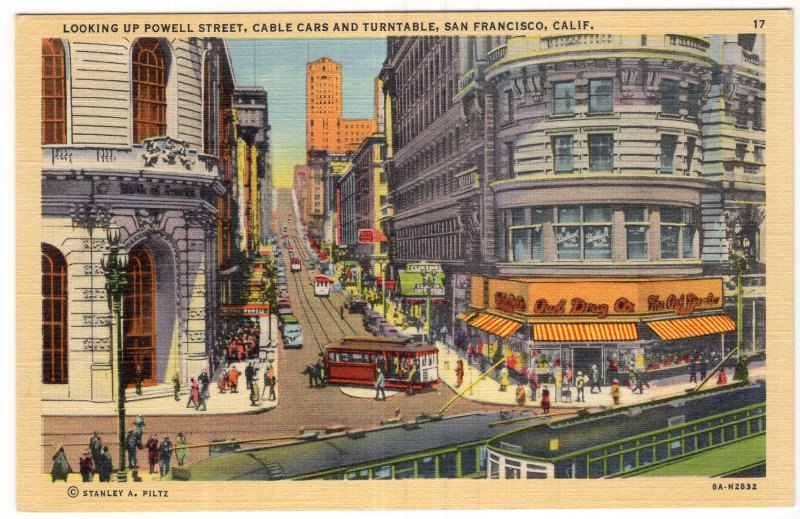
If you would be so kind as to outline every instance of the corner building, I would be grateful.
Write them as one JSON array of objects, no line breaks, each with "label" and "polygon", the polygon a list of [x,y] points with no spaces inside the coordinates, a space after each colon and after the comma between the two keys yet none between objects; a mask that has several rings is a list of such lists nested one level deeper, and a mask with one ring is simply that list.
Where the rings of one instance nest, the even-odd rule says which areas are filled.
[{"label": "corner building", "polygon": [[[728,249],[731,219],[749,205],[763,215],[764,193],[763,84],[763,46],[756,35],[704,36],[670,35],[573,35],[538,38],[390,38],[384,85],[391,104],[394,151],[388,170],[393,208],[391,257],[396,263],[420,258],[440,262],[451,275],[448,281],[457,337],[499,345],[528,365],[538,352],[549,349],[548,358],[570,363],[573,351],[597,350],[597,365],[671,361],[689,349],[722,354],[736,345],[730,318],[720,318],[718,327],[696,328],[676,318],[673,332],[660,334],[649,326],[607,328],[607,312],[570,312],[573,298],[591,302],[585,289],[602,280],[616,281],[637,293],[636,322],[690,316],[683,310],[647,309],[645,294],[632,287],[639,279],[659,300],[677,287],[672,281],[687,280],[683,293],[717,301],[694,317],[734,315]],[[746,231],[753,246],[750,270],[754,284],[763,272],[763,224],[752,220]],[[763,350],[763,313],[759,316],[758,291],[752,289],[748,343]],[[563,280],[562,295],[535,308],[538,298],[529,300],[551,277]],[[702,280],[717,275],[713,290],[695,294],[689,287],[707,288]],[[521,284],[503,287],[492,279],[513,279]],[[604,285],[612,310],[617,297]]]},{"label": "corner building", "polygon": [[110,225],[120,227],[120,249],[129,255],[128,284],[123,296],[123,378],[132,386],[137,363],[144,370],[144,398],[171,393],[171,378],[177,373],[184,387],[209,364],[217,334],[218,284],[221,268],[231,268],[235,252],[237,201],[232,190],[235,156],[232,102],[234,83],[226,48],[221,40],[144,38],[100,44],[48,38],[42,42],[42,276],[43,324],[42,369],[43,399],[100,402],[116,401],[115,327],[109,307],[101,258],[109,249],[106,230]]}]

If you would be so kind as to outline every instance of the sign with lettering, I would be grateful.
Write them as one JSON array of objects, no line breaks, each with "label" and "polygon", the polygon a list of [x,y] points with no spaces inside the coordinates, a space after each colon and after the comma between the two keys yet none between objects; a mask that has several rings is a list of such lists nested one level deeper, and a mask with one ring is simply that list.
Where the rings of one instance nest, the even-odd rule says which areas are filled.
[{"label": "sign with lettering", "polygon": [[[484,306],[511,314],[515,313],[543,317],[581,317],[599,319],[615,316],[635,316],[657,314],[691,315],[696,312],[722,308],[722,278],[700,278],[680,279],[676,278],[608,279],[502,279],[473,276],[473,306]],[[481,288],[484,283],[488,283],[488,292]],[[485,295],[490,297],[488,301],[478,300]]]}]

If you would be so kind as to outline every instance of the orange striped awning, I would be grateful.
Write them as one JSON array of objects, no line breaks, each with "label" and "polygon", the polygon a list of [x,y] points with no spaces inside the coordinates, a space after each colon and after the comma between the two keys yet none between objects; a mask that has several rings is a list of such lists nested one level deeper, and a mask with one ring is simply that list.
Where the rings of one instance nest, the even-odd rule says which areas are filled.
[{"label": "orange striped awning", "polygon": [[662,340],[670,340],[694,337],[736,331],[736,323],[725,314],[715,315],[705,316],[649,322],[647,324]]},{"label": "orange striped awning", "polygon": [[522,323],[505,318],[486,313],[483,313],[472,320],[469,325],[494,335],[505,338],[514,333],[522,326]]},{"label": "orange striped awning", "polygon": [[465,312],[457,315],[456,318],[462,321],[467,322],[478,314],[478,312],[476,311],[467,311]]},{"label": "orange striped awning", "polygon": [[539,323],[533,325],[533,341],[554,341],[558,342],[579,341],[632,341],[640,339],[636,323]]}]

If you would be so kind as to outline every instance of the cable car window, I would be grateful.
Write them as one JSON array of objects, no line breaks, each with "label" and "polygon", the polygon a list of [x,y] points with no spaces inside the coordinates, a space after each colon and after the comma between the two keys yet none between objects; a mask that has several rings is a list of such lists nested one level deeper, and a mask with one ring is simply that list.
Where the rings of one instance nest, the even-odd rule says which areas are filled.
[{"label": "cable car window", "polygon": [[656,460],[662,461],[668,458],[668,447],[667,443],[661,443],[656,446]]},{"label": "cable car window", "polygon": [[589,472],[589,478],[600,478],[605,475],[604,468],[604,464],[602,460],[597,460],[599,461],[594,461],[590,463]]},{"label": "cable car window", "polygon": [[467,475],[475,473],[477,471],[476,464],[477,460],[475,447],[471,447],[460,451],[461,461],[461,475]]},{"label": "cable car window", "polygon": [[706,432],[706,434],[699,434],[697,437],[698,445],[698,449],[708,448],[709,444],[709,436]]},{"label": "cable car window", "polygon": [[722,431],[719,429],[717,429],[712,431],[712,444],[715,445],[722,443]]},{"label": "cable car window", "polygon": [[653,460],[653,451],[652,447],[649,447],[638,450],[639,458],[639,466],[644,466],[652,464]]},{"label": "cable car window", "polygon": [[670,452],[672,457],[679,456],[681,453],[681,442],[682,441],[678,440],[670,443]]},{"label": "cable car window", "polygon": [[362,469],[362,470],[350,472],[346,473],[346,479],[351,480],[369,480],[369,469]]},{"label": "cable car window", "polygon": [[738,435],[741,437],[747,436],[747,425],[746,421],[741,423],[737,424],[738,430]]},{"label": "cable car window", "polygon": [[608,460],[608,474],[617,474],[620,470],[620,456],[611,456]]},{"label": "cable car window", "polygon": [[489,465],[490,469],[489,474],[490,479],[499,479],[499,463],[495,461],[491,461]]},{"label": "cable car window", "polygon": [[547,474],[546,472],[534,471],[527,471],[526,474],[526,479],[547,479]]},{"label": "cable car window", "polygon": [[435,457],[430,456],[419,459],[418,462],[418,474],[420,478],[430,479],[436,477],[436,464]]},{"label": "cable car window", "polygon": [[583,479],[587,477],[586,470],[586,457],[582,457],[577,459],[573,460],[574,468],[573,473],[574,471],[574,477]]},{"label": "cable car window", "polygon": [[750,424],[751,432],[754,433],[760,432],[761,429],[760,424],[760,419],[753,419],[755,420],[750,420]]},{"label": "cable car window", "polygon": [[[456,478],[458,475],[456,469],[457,452],[454,451],[445,453],[439,456],[439,478]],[[474,457],[474,449],[472,449],[473,455]],[[462,468],[462,474],[463,472],[463,466]],[[474,473],[474,470],[470,471]]]},{"label": "cable car window", "polygon": [[394,479],[411,479],[415,478],[415,460],[409,460],[400,462],[394,465]]},{"label": "cable car window", "polygon": [[[480,465],[479,466],[479,471],[486,471],[487,457],[487,450],[485,446],[481,446],[479,450],[479,456],[478,460]],[[464,451],[462,451],[462,474],[464,473],[463,470]]]},{"label": "cable car window", "polygon": [[506,466],[505,471],[505,478],[508,479],[520,479],[521,477],[521,471],[519,468]]},{"label": "cable car window", "polygon": [[386,480],[391,479],[392,475],[392,469],[391,465],[383,465],[385,466],[378,467],[373,469],[373,473],[372,478],[376,480]]},{"label": "cable car window", "polygon": [[689,437],[684,438],[684,451],[688,453],[689,452],[693,452],[695,449],[696,442],[696,438],[693,436]]}]

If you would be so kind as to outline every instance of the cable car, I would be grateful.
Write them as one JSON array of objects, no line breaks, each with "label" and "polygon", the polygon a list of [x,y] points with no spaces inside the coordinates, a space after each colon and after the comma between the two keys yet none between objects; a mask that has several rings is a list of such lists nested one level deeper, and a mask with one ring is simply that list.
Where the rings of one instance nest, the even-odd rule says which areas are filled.
[{"label": "cable car", "polygon": [[323,275],[315,276],[314,287],[314,295],[319,296],[327,297],[330,295],[330,291],[332,280],[328,277]]},{"label": "cable car", "polygon": [[299,272],[301,269],[301,261],[299,257],[292,257],[291,262],[291,271],[294,272]]},{"label": "cable car", "polygon": [[[350,336],[325,346],[325,360],[330,383],[374,387],[378,367],[385,375],[387,388],[422,390],[439,383],[438,370],[438,348],[432,344],[423,342],[412,342],[407,338],[398,338]],[[412,378],[411,369],[416,364],[416,373]]]}]

